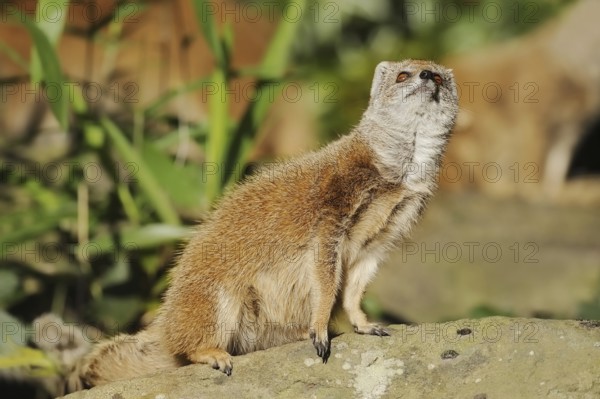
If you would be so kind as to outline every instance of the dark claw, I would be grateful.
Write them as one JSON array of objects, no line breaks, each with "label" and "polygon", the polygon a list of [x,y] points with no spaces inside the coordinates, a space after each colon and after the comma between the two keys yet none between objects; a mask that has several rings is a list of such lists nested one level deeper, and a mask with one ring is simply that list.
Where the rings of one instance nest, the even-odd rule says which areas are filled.
[{"label": "dark claw", "polygon": [[370,332],[371,335],[384,336],[390,336],[390,333],[386,330],[380,327],[376,327],[378,328],[373,328]]},{"label": "dark claw", "polygon": [[390,336],[389,332],[383,328],[378,326],[372,327],[369,329],[365,331],[361,331],[357,326],[354,326],[354,331],[359,334],[363,334],[381,336]]},{"label": "dark claw", "polygon": [[219,370],[219,366],[218,363],[214,362],[216,363],[213,363],[211,367],[216,370]]},{"label": "dark claw", "polygon": [[327,338],[322,341],[317,341],[316,331],[309,331],[309,335],[312,340],[313,344],[317,351],[317,355],[323,359],[323,363],[327,363],[327,361],[330,355],[330,342]]},{"label": "dark claw", "polygon": [[323,362],[323,363],[327,363],[327,361],[330,355],[330,344],[329,339],[325,341],[317,342],[313,342],[314,345],[317,351],[317,355],[322,358]]},{"label": "dark claw", "polygon": [[227,365],[223,371],[227,376],[231,376],[232,372],[232,367],[228,366]]}]

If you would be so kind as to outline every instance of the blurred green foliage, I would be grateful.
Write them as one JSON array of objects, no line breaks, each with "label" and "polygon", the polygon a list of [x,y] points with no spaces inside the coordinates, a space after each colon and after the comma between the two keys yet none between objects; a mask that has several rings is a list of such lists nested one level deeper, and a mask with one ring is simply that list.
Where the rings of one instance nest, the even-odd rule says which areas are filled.
[{"label": "blurred green foliage", "polygon": [[[26,321],[47,310],[73,320],[81,320],[115,331],[135,328],[143,314],[155,310],[166,285],[166,269],[171,265],[178,245],[185,240],[198,212],[208,210],[225,188],[237,180],[233,165],[245,165],[270,105],[268,95],[256,95],[238,120],[233,120],[220,96],[212,96],[207,105],[207,122],[186,126],[188,136],[203,148],[206,163],[225,164],[226,174],[204,174],[196,165],[179,163],[166,149],[182,138],[180,129],[152,136],[151,123],[168,118],[160,112],[169,101],[201,88],[205,81],[227,86],[234,76],[250,76],[257,82],[254,90],[258,93],[278,86],[292,75],[324,86],[330,82],[336,90],[332,102],[319,104],[323,141],[335,137],[355,123],[365,106],[374,65],[381,59],[426,58],[438,59],[447,54],[470,50],[488,43],[524,33],[557,12],[568,1],[552,0],[413,1],[374,0],[318,1],[292,0],[305,13],[302,23],[280,19],[261,63],[236,71],[231,64],[234,35],[231,20],[221,25],[202,12],[206,0],[193,0],[197,21],[216,63],[211,74],[166,93],[142,109],[122,108],[130,114],[132,123],[123,123],[91,109],[77,89],[73,100],[51,102],[51,109],[62,129],[77,145],[57,163],[69,171],[68,177],[49,179],[34,169],[46,166],[13,155],[8,147],[0,151],[0,256],[0,307]],[[30,81],[63,87],[65,79],[55,47],[64,26],[63,22],[45,23],[43,18],[10,21],[24,24],[33,41],[32,58],[28,61],[1,42],[0,50],[18,64],[28,67]],[[109,50],[118,48],[123,19],[114,18],[97,42]],[[95,184],[89,184],[89,173],[103,177]],[[98,171],[88,170],[92,164]]]},{"label": "blurred green foliage", "polygon": [[[200,89],[202,82],[217,82],[226,88],[232,78],[241,74],[255,78],[257,92],[278,84],[285,76],[298,24],[280,20],[261,63],[245,70],[234,70],[231,63],[232,46],[235,40],[230,22],[219,27],[212,15],[202,15],[206,1],[196,0],[193,4],[197,12],[198,24],[216,60],[215,68],[209,76],[164,94],[142,109],[130,109],[123,103],[124,110],[132,114],[133,123],[122,123],[92,109],[77,86],[73,98],[62,96],[60,101],[51,102],[51,110],[65,135],[70,135],[78,144],[72,152],[48,164],[21,158],[5,147],[2,151],[0,246],[2,263],[0,270],[0,306],[27,321],[45,311],[51,311],[75,320],[83,320],[113,331],[134,328],[141,315],[155,308],[166,285],[165,270],[172,262],[176,248],[187,236],[198,212],[206,211],[227,186],[240,177],[233,174],[202,174],[197,165],[177,163],[166,148],[181,138],[179,129],[154,137],[150,131],[139,134],[148,121],[154,122],[163,117],[160,111],[165,104],[184,93]],[[208,106],[208,122],[189,127],[190,135],[204,148],[206,164],[233,165],[246,163],[256,134],[269,108],[269,96],[256,95],[238,121],[229,117],[229,104],[213,95]],[[31,83],[41,83],[43,88],[64,87],[65,79],[55,47],[62,33],[65,21],[21,15],[8,22],[25,25],[33,44],[31,61],[27,62],[5,44],[1,51],[28,69]],[[107,30],[109,34],[121,31],[122,18],[112,18]],[[114,40],[99,40],[105,47],[119,46]],[[67,15],[68,2],[63,2],[57,12]]]}]

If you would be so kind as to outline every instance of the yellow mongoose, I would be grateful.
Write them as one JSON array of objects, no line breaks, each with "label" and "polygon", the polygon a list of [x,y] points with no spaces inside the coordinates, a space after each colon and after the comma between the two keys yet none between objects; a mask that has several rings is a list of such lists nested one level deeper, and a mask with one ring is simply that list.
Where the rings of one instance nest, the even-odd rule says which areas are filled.
[{"label": "yellow mongoose", "polygon": [[401,62],[380,62],[375,71],[369,105],[357,127],[351,133],[316,152],[263,171],[228,194],[187,245],[172,273],[172,280],[157,318],[148,329],[133,336],[123,335],[99,345],[81,361],[71,382],[71,389],[101,384],[112,380],[128,378],[189,363],[206,363],[229,375],[232,371],[232,355],[242,354],[311,337],[319,357],[326,361],[330,353],[328,325],[333,305],[339,300],[357,334],[388,335],[379,325],[369,323],[360,306],[361,298],[381,259],[390,248],[408,234],[437,185],[437,170],[458,111],[456,87],[451,71],[431,62],[408,60]]}]

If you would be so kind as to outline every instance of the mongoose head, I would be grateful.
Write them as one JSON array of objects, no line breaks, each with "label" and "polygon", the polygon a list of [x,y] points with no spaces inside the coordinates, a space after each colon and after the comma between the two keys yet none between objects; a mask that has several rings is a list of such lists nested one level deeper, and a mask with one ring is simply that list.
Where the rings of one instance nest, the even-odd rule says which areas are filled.
[{"label": "mongoose head", "polygon": [[434,134],[438,131],[446,135],[454,124],[458,110],[458,99],[457,90],[452,71],[430,61],[408,60],[399,62],[384,61],[378,64],[376,68],[371,89],[369,107],[365,114],[372,118],[381,122],[388,126],[394,126],[402,130],[413,130],[415,126],[431,127],[430,133]]}]

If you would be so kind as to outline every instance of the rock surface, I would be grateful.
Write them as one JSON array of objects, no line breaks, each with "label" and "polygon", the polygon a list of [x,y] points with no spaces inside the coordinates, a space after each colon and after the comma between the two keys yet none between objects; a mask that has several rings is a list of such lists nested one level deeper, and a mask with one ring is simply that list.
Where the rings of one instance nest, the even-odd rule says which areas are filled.
[{"label": "rock surface", "polygon": [[126,381],[121,381],[68,395],[64,399],[181,399],[226,397],[255,398],[465,398],[471,399],[516,398],[600,398],[600,322],[492,317],[484,319],[425,324],[411,326],[397,325],[389,327],[390,337],[361,336],[354,334],[343,334],[333,339],[331,356],[327,364],[322,364],[308,340],[234,358],[234,374],[230,378],[204,365],[192,365],[173,371]]}]

